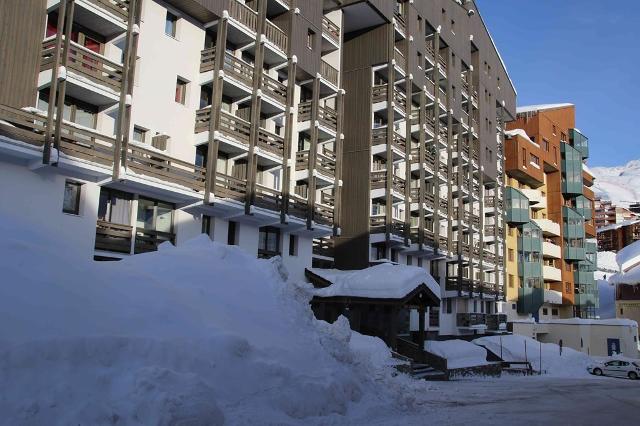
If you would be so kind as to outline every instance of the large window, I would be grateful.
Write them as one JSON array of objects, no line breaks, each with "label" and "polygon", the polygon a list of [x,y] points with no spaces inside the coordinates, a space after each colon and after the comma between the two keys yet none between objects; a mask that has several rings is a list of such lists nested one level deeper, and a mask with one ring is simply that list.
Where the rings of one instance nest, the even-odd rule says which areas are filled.
[{"label": "large window", "polygon": [[68,214],[79,215],[80,209],[81,183],[76,182],[67,180],[65,182],[63,204],[63,212]]},{"label": "large window", "polygon": [[158,245],[163,242],[168,241],[174,242],[174,236],[172,230],[174,205],[148,199],[140,198],[138,204],[136,226],[136,239],[135,252],[139,253],[156,250]]},{"label": "large window", "polygon": [[263,258],[269,258],[280,254],[280,229],[273,227],[261,227],[259,233],[258,257]]},{"label": "large window", "polygon": [[124,225],[130,225],[131,221],[131,208],[132,198],[130,194],[125,193],[101,187],[98,210],[98,220],[101,221]]}]

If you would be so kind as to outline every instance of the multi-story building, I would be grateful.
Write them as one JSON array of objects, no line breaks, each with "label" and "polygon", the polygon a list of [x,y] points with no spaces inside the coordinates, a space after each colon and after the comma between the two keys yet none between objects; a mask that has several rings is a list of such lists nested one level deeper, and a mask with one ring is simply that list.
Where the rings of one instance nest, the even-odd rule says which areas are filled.
[{"label": "multi-story building", "polygon": [[517,120],[508,124],[506,150],[507,256],[507,282],[505,311],[512,320],[535,319],[553,319],[574,317],[593,318],[598,304],[597,286],[594,279],[597,248],[595,241],[594,212],[593,176],[582,166],[588,157],[588,139],[575,127],[575,108],[571,103],[518,108]]},{"label": "multi-story building", "polygon": [[326,241],[340,227],[340,161],[343,96],[340,80],[343,12],[331,1],[261,0],[7,0],[0,3],[0,161],[0,193],[12,203],[1,203],[0,212],[37,223],[101,261],[153,250],[164,240],[178,244],[204,231],[216,241],[237,245],[262,258],[280,254],[292,275],[302,278],[315,250],[322,260],[332,262]]},{"label": "multi-story building", "polygon": [[515,116],[515,90],[474,2],[464,3],[448,0],[416,1],[342,1],[344,36],[342,74],[344,97],[344,139],[341,235],[336,238],[336,265],[342,269],[362,269],[378,262],[390,261],[426,268],[438,281],[442,288],[440,313],[430,312],[427,330],[444,335],[470,334],[496,328],[503,320],[497,314],[496,303],[501,299],[504,280],[503,125]]},{"label": "multi-story building", "polygon": [[595,216],[595,225],[597,229],[610,225],[619,224],[623,222],[633,220],[638,217],[636,213],[626,208],[614,205],[610,200],[603,200],[598,197],[594,200]]},{"label": "multi-story building", "polygon": [[621,222],[608,225],[597,229],[597,235],[598,251],[609,251],[618,252],[618,251],[640,239],[640,219],[634,219],[632,220],[626,220]]}]

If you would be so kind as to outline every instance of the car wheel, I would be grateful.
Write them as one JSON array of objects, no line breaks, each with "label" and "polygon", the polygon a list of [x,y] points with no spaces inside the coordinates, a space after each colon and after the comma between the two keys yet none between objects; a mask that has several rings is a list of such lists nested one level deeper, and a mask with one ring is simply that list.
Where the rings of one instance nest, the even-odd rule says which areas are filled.
[{"label": "car wheel", "polygon": [[597,376],[601,376],[603,373],[601,369],[600,368],[596,368],[593,370],[593,374]]},{"label": "car wheel", "polygon": [[638,374],[635,372],[632,371],[628,373],[628,375],[629,379],[633,380],[637,380],[638,378]]}]

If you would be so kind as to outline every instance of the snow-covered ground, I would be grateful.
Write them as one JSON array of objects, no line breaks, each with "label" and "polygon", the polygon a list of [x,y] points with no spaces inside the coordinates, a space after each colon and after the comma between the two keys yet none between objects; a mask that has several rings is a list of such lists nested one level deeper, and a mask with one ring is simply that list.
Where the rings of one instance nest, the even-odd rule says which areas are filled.
[{"label": "snow-covered ground", "polygon": [[[71,248],[54,250],[47,234],[12,217],[0,218],[0,329],[0,416],[1,425],[169,425],[224,424],[423,424],[426,418],[439,419],[446,424],[470,422],[489,424],[497,412],[477,420],[478,401],[503,412],[513,409],[506,393],[504,402],[494,399],[506,387],[515,386],[525,393],[528,387],[540,389],[562,376],[599,380],[586,375],[583,359],[566,350],[561,358],[553,358],[554,345],[544,345],[543,368],[550,373],[543,378],[528,378],[434,384],[395,374],[393,358],[381,340],[351,332],[345,317],[331,325],[314,319],[308,303],[312,293],[309,285],[284,281],[280,263],[257,259],[234,247],[215,244],[203,235],[177,248],[165,243],[158,252],[139,255],[114,263],[96,263]],[[508,351],[521,358],[516,339]],[[457,410],[457,406],[471,403],[476,409]]]},{"label": "snow-covered ground", "polygon": [[486,359],[487,355],[486,349],[467,341],[461,340],[450,340],[448,341],[429,341],[425,342],[425,349],[430,352],[443,358],[447,359],[447,368],[454,369],[481,366],[489,364]]},{"label": "snow-covered ground", "polygon": [[595,193],[604,199],[610,200],[615,204],[619,206],[626,207],[632,202],[640,201],[640,160],[633,160],[623,166],[607,167],[596,167],[590,168],[596,178],[593,188]]}]

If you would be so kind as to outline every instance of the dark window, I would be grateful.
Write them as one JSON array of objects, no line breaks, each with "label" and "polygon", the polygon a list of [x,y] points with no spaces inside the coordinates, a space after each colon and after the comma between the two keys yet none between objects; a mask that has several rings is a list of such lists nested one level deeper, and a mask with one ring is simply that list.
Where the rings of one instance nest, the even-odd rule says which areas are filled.
[{"label": "dark window", "polygon": [[81,184],[76,182],[66,180],[65,183],[64,191],[63,208],[63,212],[68,214],[79,215],[80,202],[81,188]]},{"label": "dark window", "polygon": [[280,254],[280,229],[273,227],[261,227],[259,233],[258,257],[263,258],[269,258]]},{"label": "dark window", "polygon": [[398,254],[397,250],[393,250],[392,248],[391,253],[391,259],[393,262],[397,262],[398,260]]},{"label": "dark window", "polygon": [[186,102],[186,95],[188,82],[178,77],[176,81],[175,96],[175,102],[179,103],[184,105]]},{"label": "dark window", "polygon": [[451,314],[452,312],[452,303],[451,298],[447,298],[446,301],[446,312],[447,314]]},{"label": "dark window", "polygon": [[307,43],[307,47],[313,51],[315,39],[315,33],[313,30],[309,29],[308,28]]},{"label": "dark window", "polygon": [[238,241],[237,234],[237,223],[229,220],[228,225],[228,237],[227,244],[230,245],[237,245]]},{"label": "dark window", "polygon": [[168,11],[167,11],[165,23],[165,34],[172,37],[176,37],[177,24],[178,18],[177,16]]},{"label": "dark window", "polygon": [[298,254],[298,237],[294,235],[290,235],[289,238],[289,256],[297,256]]},{"label": "dark window", "polygon": [[208,236],[212,237],[212,232],[214,221],[214,220],[211,216],[203,215],[203,223],[202,227],[203,229],[203,233],[207,234]]},{"label": "dark window", "polygon": [[407,256],[406,261],[407,261],[407,265],[410,266],[412,265],[412,256]]},{"label": "dark window", "polygon": [[144,129],[138,126],[134,126],[133,135],[133,140],[140,143],[145,143],[146,135],[147,131]]},{"label": "dark window", "polygon": [[548,310],[547,308],[543,308],[543,315],[548,315]]}]

